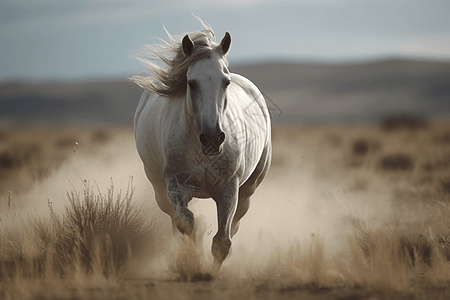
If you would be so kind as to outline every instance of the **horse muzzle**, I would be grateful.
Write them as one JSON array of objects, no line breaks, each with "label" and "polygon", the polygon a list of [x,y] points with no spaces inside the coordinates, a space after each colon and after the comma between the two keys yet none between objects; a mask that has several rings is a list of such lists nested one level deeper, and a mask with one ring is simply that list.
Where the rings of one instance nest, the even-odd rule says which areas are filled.
[{"label": "horse muzzle", "polygon": [[200,139],[202,151],[205,155],[217,155],[221,153],[223,147],[223,143],[225,140],[225,133],[221,131],[219,134],[214,135],[207,133],[201,133],[200,135]]}]

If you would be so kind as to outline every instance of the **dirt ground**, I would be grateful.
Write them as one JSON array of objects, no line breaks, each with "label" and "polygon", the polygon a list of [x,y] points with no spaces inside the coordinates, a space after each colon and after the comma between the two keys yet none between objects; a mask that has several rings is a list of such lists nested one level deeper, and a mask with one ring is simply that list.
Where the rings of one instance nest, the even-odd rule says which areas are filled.
[{"label": "dirt ground", "polygon": [[[225,262],[219,275],[213,279],[207,275],[212,258],[209,249],[217,227],[213,201],[193,200],[191,206],[204,237],[204,245],[199,249],[183,250],[184,245],[171,240],[170,220],[153,204],[153,192],[145,176],[134,146],[133,134],[130,130],[61,128],[42,128],[0,131],[0,208],[2,240],[0,248],[0,299],[328,299],[448,299],[450,295],[450,250],[450,126],[446,124],[422,124],[417,127],[382,128],[378,126],[314,126],[292,127],[277,125],[273,131],[273,161],[271,171],[253,197],[251,207],[233,241],[232,254]],[[63,272],[53,266],[54,258],[59,254],[56,224],[64,226],[71,196],[103,202],[111,193],[113,201],[127,197],[130,186],[134,187],[131,199],[133,206],[139,208],[139,223],[124,233],[130,240],[135,229],[143,224],[151,230],[145,232],[147,237],[127,244],[130,249],[124,263],[115,267],[115,250],[122,246],[111,233],[108,239],[110,248],[86,248],[91,258],[88,272],[84,271],[85,262],[76,251],[66,257],[80,259],[79,263],[62,265]],[[104,261],[110,254],[113,267],[106,269]],[[46,243],[39,240],[41,236],[47,237]]]}]

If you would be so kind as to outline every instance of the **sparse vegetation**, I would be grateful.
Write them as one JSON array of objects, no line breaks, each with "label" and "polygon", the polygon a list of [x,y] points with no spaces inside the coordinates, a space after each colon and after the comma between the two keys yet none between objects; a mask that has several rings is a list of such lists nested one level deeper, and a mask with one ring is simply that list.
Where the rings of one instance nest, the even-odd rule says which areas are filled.
[{"label": "sparse vegetation", "polygon": [[[115,194],[113,183],[105,195],[86,180],[82,190],[71,190],[66,196],[66,209],[63,214],[55,211],[50,198],[47,217],[33,212],[21,219],[4,201],[0,215],[0,299],[121,299],[159,297],[175,298],[180,293],[196,299],[201,293],[213,297],[241,298],[250,296],[262,299],[283,297],[287,299],[302,297],[332,299],[413,299],[445,298],[450,284],[450,176],[450,146],[445,137],[450,130],[448,125],[429,125],[420,130],[400,129],[387,132],[382,127],[352,128],[307,127],[300,129],[274,126],[274,163],[267,182],[292,182],[304,189],[308,188],[307,178],[324,189],[320,194],[326,194],[329,187],[337,187],[344,192],[331,197],[343,203],[343,213],[332,208],[332,217],[338,216],[333,226],[342,235],[339,239],[346,250],[339,252],[331,247],[325,235],[310,233],[303,239],[292,238],[286,245],[270,244],[267,249],[259,248],[254,252],[234,248],[232,256],[240,263],[227,267],[215,281],[209,272],[209,261],[188,242],[170,259],[163,277],[155,270],[155,278],[141,280],[120,277],[129,258],[142,249],[150,249],[158,241],[154,240],[155,220],[130,202],[134,194],[131,182],[127,192]],[[19,158],[12,169],[2,168],[2,197],[8,201],[8,190],[12,190],[12,199],[21,185],[30,186],[37,183],[28,177],[17,181],[24,172],[48,166],[55,171],[75,149],[93,153],[101,147],[106,147],[115,137],[106,131],[80,132],[67,136],[55,134],[42,145],[25,134],[6,134],[0,151]],[[18,144],[40,147],[39,159],[29,159],[20,152],[10,150]],[[381,193],[386,195],[385,203],[376,203],[382,208],[368,217],[356,211],[360,208],[367,210],[369,201],[378,201]],[[292,194],[292,202],[302,199],[302,195]],[[273,190],[273,199],[278,201],[277,190]],[[298,213],[311,214],[315,212],[312,206],[311,211]],[[300,228],[291,227],[293,234]],[[277,218],[265,221],[280,222]]]},{"label": "sparse vegetation", "polygon": [[428,127],[428,121],[423,117],[418,115],[402,114],[396,114],[385,117],[382,121],[381,127],[387,131],[392,131],[400,129],[404,129],[415,130]]},{"label": "sparse vegetation", "polygon": [[[20,235],[15,234],[6,226],[0,233],[0,295],[3,300],[12,291],[5,285],[12,281],[20,280],[29,284],[36,280],[59,280],[63,278],[69,280],[74,280],[79,277],[95,280],[104,279],[116,279],[120,273],[121,268],[134,253],[141,251],[143,246],[151,249],[154,233],[151,220],[146,219],[139,208],[131,204],[133,189],[131,181],[125,196],[120,193],[115,196],[113,184],[104,196],[101,192],[95,193],[87,180],[84,184],[84,189],[81,193],[73,191],[67,194],[68,200],[65,214],[59,216],[48,202],[49,218],[34,214],[21,221],[22,229]],[[15,297],[11,299],[21,299]]]},{"label": "sparse vegetation", "polygon": [[414,163],[413,159],[409,156],[405,154],[399,153],[400,154],[387,155],[383,157],[380,161],[380,166],[382,170],[387,171],[409,171],[413,169],[414,167]]},{"label": "sparse vegetation", "polygon": [[[28,189],[36,183],[46,179],[53,173],[59,169],[63,163],[78,151],[94,154],[102,149],[107,145],[111,138],[111,134],[105,129],[99,129],[89,130],[79,129],[74,132],[63,128],[55,129],[45,127],[41,128],[23,128],[18,130],[10,129],[6,129],[0,132],[0,195],[9,190],[20,193]],[[118,134],[124,134],[122,129]]]},{"label": "sparse vegetation", "polygon": [[[145,217],[141,215],[140,211],[131,205],[133,190],[129,186],[127,193],[123,196],[119,193],[114,201],[114,187],[109,188],[107,195],[101,195],[100,190],[96,196],[86,181],[82,194],[73,191],[67,194],[69,202],[62,220],[52,209],[50,204],[50,218],[53,235],[53,239],[45,243],[55,250],[54,258],[60,265],[60,269],[66,269],[75,261],[82,270],[87,274],[100,271],[107,277],[116,275],[127,259],[134,252],[142,245],[148,245],[152,234],[152,227],[150,222],[145,221]],[[44,236],[41,240],[49,240]]]},{"label": "sparse vegetation", "polygon": [[362,156],[367,154],[369,150],[369,143],[364,139],[358,139],[353,142],[352,149],[354,154],[356,155],[360,155]]}]

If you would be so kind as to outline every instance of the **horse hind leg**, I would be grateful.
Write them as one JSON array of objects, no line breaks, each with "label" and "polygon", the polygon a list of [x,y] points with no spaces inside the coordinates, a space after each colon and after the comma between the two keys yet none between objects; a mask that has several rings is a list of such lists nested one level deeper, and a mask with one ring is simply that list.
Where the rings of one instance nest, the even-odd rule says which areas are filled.
[{"label": "horse hind leg", "polygon": [[259,162],[255,170],[245,184],[239,188],[239,193],[237,210],[232,222],[231,231],[233,237],[236,234],[239,228],[239,224],[240,220],[247,212],[249,208],[250,204],[250,198],[253,194],[268,172],[271,160],[271,148],[270,143],[264,150]]},{"label": "horse hind leg", "polygon": [[242,197],[240,193],[237,208],[231,226],[231,237],[233,237],[237,232],[239,228],[240,220],[247,212],[249,208],[250,204],[250,197]]}]

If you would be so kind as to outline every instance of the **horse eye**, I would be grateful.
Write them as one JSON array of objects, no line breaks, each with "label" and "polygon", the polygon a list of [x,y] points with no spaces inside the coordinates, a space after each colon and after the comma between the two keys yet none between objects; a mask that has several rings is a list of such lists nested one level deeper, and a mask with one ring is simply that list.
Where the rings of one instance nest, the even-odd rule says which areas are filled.
[{"label": "horse eye", "polygon": [[231,84],[231,80],[227,80],[224,82],[224,86],[227,87]]},{"label": "horse eye", "polygon": [[195,90],[197,87],[197,82],[193,80],[189,80],[188,83],[189,86],[191,90]]}]

